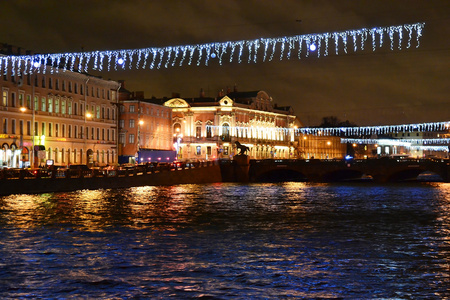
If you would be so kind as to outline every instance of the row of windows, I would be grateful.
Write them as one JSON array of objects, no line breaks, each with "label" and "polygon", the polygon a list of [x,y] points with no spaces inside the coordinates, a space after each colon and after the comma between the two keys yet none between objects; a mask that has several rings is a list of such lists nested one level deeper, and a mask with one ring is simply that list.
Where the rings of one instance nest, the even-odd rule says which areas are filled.
[{"label": "row of windows", "polygon": [[[60,151],[57,147],[55,150],[49,148],[45,151],[46,155],[46,159],[53,159],[55,163],[60,164],[58,163],[65,164],[74,164],[86,162],[86,153],[81,149],[66,149],[62,148]],[[97,151],[93,153],[93,161],[98,163],[107,164],[115,162],[115,152],[110,150],[104,151],[97,150]]]},{"label": "row of windows", "polygon": [[[34,136],[60,137],[65,138],[71,138],[86,139],[108,141],[115,141],[115,129],[108,129],[102,128],[68,124],[50,123],[40,122],[34,122]],[[18,134],[31,136],[32,134],[31,121],[26,121],[26,125],[23,120],[19,120],[18,125],[16,120],[12,118],[9,129],[8,127],[8,119],[3,118],[1,132],[4,134]]]},{"label": "row of windows", "polygon": [[[114,98],[114,95],[111,90],[92,86],[88,86],[83,83],[74,82],[70,81],[43,75],[34,74],[34,81],[33,83],[35,87],[47,88],[51,90],[61,91],[66,92],[83,95],[95,97],[110,100]],[[25,81],[22,74],[18,75],[11,75],[10,76],[8,72],[4,72],[3,77],[3,81],[8,81],[8,75],[11,82],[21,84],[32,85],[32,75],[28,74]]]},{"label": "row of windows", "polygon": [[[159,122],[155,122],[155,120],[151,120],[150,122],[144,122],[144,124],[139,127],[143,130],[150,130],[152,131],[156,129],[162,129],[163,133],[165,130],[166,132],[169,131],[171,125],[161,124]],[[135,120],[133,119],[129,119],[128,122],[128,128],[135,128],[136,124]],[[119,128],[121,129],[125,128],[125,120],[121,119],[119,121]]]},{"label": "row of windows", "polygon": [[[169,118],[170,112],[166,110],[166,111],[158,109],[155,110],[154,108],[145,107],[146,115],[150,115],[152,116],[156,115],[158,117],[164,117]],[[136,112],[135,107],[135,105],[129,105],[129,112],[132,113]],[[123,105],[120,106],[120,111],[121,113],[125,113],[126,111],[126,107]],[[144,107],[140,107],[140,109],[139,113],[143,114],[144,112]]]},{"label": "row of windows", "polygon": [[[228,140],[231,135],[235,136],[239,138],[254,138],[270,140],[277,140],[284,141],[288,135],[288,132],[273,130],[276,128],[266,128],[256,129],[251,127],[231,130],[228,124],[224,123],[222,127],[222,137]],[[195,135],[197,139],[202,139],[202,125],[196,125],[195,130]],[[213,134],[212,127],[208,126],[206,128],[206,138],[212,138]],[[177,122],[174,126],[174,132],[181,132],[181,125]]]},{"label": "row of windows", "polygon": [[34,111],[39,111],[52,113],[72,115],[84,115],[85,111],[90,111],[93,117],[98,119],[115,120],[115,109],[113,108],[92,104],[89,106],[85,107],[84,101],[77,102],[70,99],[58,97],[44,97],[34,96],[34,102],[31,101],[31,95],[27,94],[25,98],[25,93],[19,93],[18,99],[16,99],[16,93],[12,91],[10,99],[9,96],[8,90],[4,89],[2,92],[2,96],[1,105],[7,107],[7,106],[16,107],[24,107],[30,110],[34,107]]},{"label": "row of windows", "polygon": [[[151,140],[151,136],[142,134],[141,137],[141,144],[144,145],[149,144],[150,140]],[[166,143],[170,144],[171,140],[170,141],[170,137],[160,137],[162,138],[152,139],[153,140],[159,143]],[[134,134],[128,134],[128,144],[135,144],[136,140],[136,135]],[[119,135],[119,144],[125,145],[126,143],[126,134],[122,133],[120,134]],[[145,139],[144,141],[144,137],[145,135]]]}]

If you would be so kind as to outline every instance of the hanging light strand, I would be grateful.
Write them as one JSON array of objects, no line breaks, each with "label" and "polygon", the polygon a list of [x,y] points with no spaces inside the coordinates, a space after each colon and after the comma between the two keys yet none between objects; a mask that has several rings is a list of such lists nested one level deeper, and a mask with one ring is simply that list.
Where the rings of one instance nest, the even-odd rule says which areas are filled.
[{"label": "hanging light strand", "polygon": [[398,139],[367,139],[345,138],[341,138],[341,143],[359,144],[376,145],[374,144],[381,145],[389,144],[396,145],[450,145],[450,138],[444,138],[422,139],[402,139],[404,138]]},{"label": "hanging light strand", "polygon": [[[367,28],[337,32],[332,32],[317,34],[298,35],[289,37],[265,38],[250,40],[219,42],[203,44],[172,46],[157,48],[151,48],[84,52],[7,56],[0,57],[0,64],[4,67],[9,65],[16,69],[27,64],[15,63],[20,60],[31,63],[37,62],[41,65],[51,65],[55,72],[68,71],[88,72],[90,68],[97,70],[118,70],[146,68],[148,60],[152,60],[148,68],[167,68],[177,65],[181,66],[185,63],[191,65],[195,55],[197,66],[208,65],[210,60],[217,58],[220,66],[223,62],[225,52],[229,57],[230,64],[235,59],[241,64],[244,60],[243,56],[247,55],[247,63],[256,63],[259,57],[260,61],[272,61],[277,53],[280,61],[284,58],[290,59],[292,51],[296,49],[298,53],[298,58],[307,57],[313,54],[317,57],[329,55],[329,39],[333,40],[335,45],[335,54],[348,53],[349,39],[354,51],[364,50],[369,34],[371,37],[372,51],[382,47],[385,33],[390,39],[390,50],[394,50],[394,45],[398,45],[398,50],[402,50],[403,36],[407,36],[406,48],[411,48],[413,37],[416,36],[416,48],[420,46],[419,42],[425,23],[415,23],[395,26]],[[29,72],[45,72],[45,68],[35,68]]]},{"label": "hanging light strand", "polygon": [[[389,125],[368,126],[356,127],[327,127],[329,128],[312,127],[292,128],[276,127],[262,128],[265,130],[271,130],[276,132],[291,133],[297,136],[300,135],[328,136],[347,137],[355,136],[393,134],[397,133],[416,132],[434,132],[438,131],[442,132],[446,132],[450,131],[450,121],[444,121],[446,122],[419,123],[411,124]],[[438,139],[429,139],[425,141],[425,143],[442,144],[446,144],[450,143],[450,138],[440,138]],[[244,127],[234,126],[227,126],[231,130],[240,130],[255,129],[254,126]],[[222,126],[214,125],[208,125],[206,126],[217,130],[221,130]],[[366,141],[371,139],[362,139]],[[259,130],[261,128],[255,127]]]},{"label": "hanging light strand", "polygon": [[354,127],[342,127],[320,128],[316,127],[312,128],[311,127],[297,128],[296,130],[296,134],[307,134],[321,136],[346,136],[382,134],[394,133],[411,132],[421,132],[442,131],[446,131],[450,130],[450,121],[446,121],[444,122],[420,123],[411,124],[391,125],[372,126]]}]

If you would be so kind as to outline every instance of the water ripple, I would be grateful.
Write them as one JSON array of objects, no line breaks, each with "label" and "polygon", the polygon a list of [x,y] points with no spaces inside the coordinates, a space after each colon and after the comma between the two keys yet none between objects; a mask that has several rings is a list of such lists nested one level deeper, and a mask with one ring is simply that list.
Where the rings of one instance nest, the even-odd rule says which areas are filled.
[{"label": "water ripple", "polygon": [[449,297],[450,275],[450,183],[390,185],[282,183],[278,184],[234,184],[184,185],[168,187],[142,187],[114,190],[82,191],[33,195],[17,195],[0,198],[0,297],[8,299],[26,298],[88,298],[109,299],[138,298],[177,299],[202,298],[213,299],[346,298],[355,299],[392,298],[416,298],[439,299]]}]

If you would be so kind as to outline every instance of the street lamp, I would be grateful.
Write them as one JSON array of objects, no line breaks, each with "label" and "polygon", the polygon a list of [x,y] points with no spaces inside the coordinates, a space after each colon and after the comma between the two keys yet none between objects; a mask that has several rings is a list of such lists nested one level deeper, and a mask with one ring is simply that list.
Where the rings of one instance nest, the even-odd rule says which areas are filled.
[{"label": "street lamp", "polygon": [[[23,121],[22,124],[19,130],[20,130],[20,142],[19,146],[20,150],[20,162],[22,162],[21,166],[19,167],[23,168],[24,167],[23,156],[23,148],[24,150],[23,143]],[[19,111],[20,110],[23,113],[25,113],[27,109],[25,108],[27,107],[20,107]]]},{"label": "street lamp", "polygon": [[84,150],[86,158],[86,165],[88,165],[89,161],[89,157],[87,151],[87,140],[89,133],[88,129],[86,125],[87,125],[87,119],[91,119],[92,118],[92,114],[88,111],[86,111],[85,115],[84,124],[85,122],[84,131],[85,131],[83,135],[84,137]]},{"label": "street lamp", "polygon": [[137,151],[138,163],[140,163],[140,161],[142,158],[140,156],[140,128],[142,124],[143,126],[144,122],[143,120],[139,120],[138,122],[137,135]]}]

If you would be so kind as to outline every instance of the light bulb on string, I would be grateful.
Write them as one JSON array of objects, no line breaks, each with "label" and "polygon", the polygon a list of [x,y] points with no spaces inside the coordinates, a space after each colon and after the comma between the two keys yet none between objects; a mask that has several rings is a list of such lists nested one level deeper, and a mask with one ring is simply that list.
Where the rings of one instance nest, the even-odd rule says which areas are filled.
[{"label": "light bulb on string", "polygon": [[317,48],[316,44],[314,43],[312,43],[309,48],[310,51],[314,52]]}]

